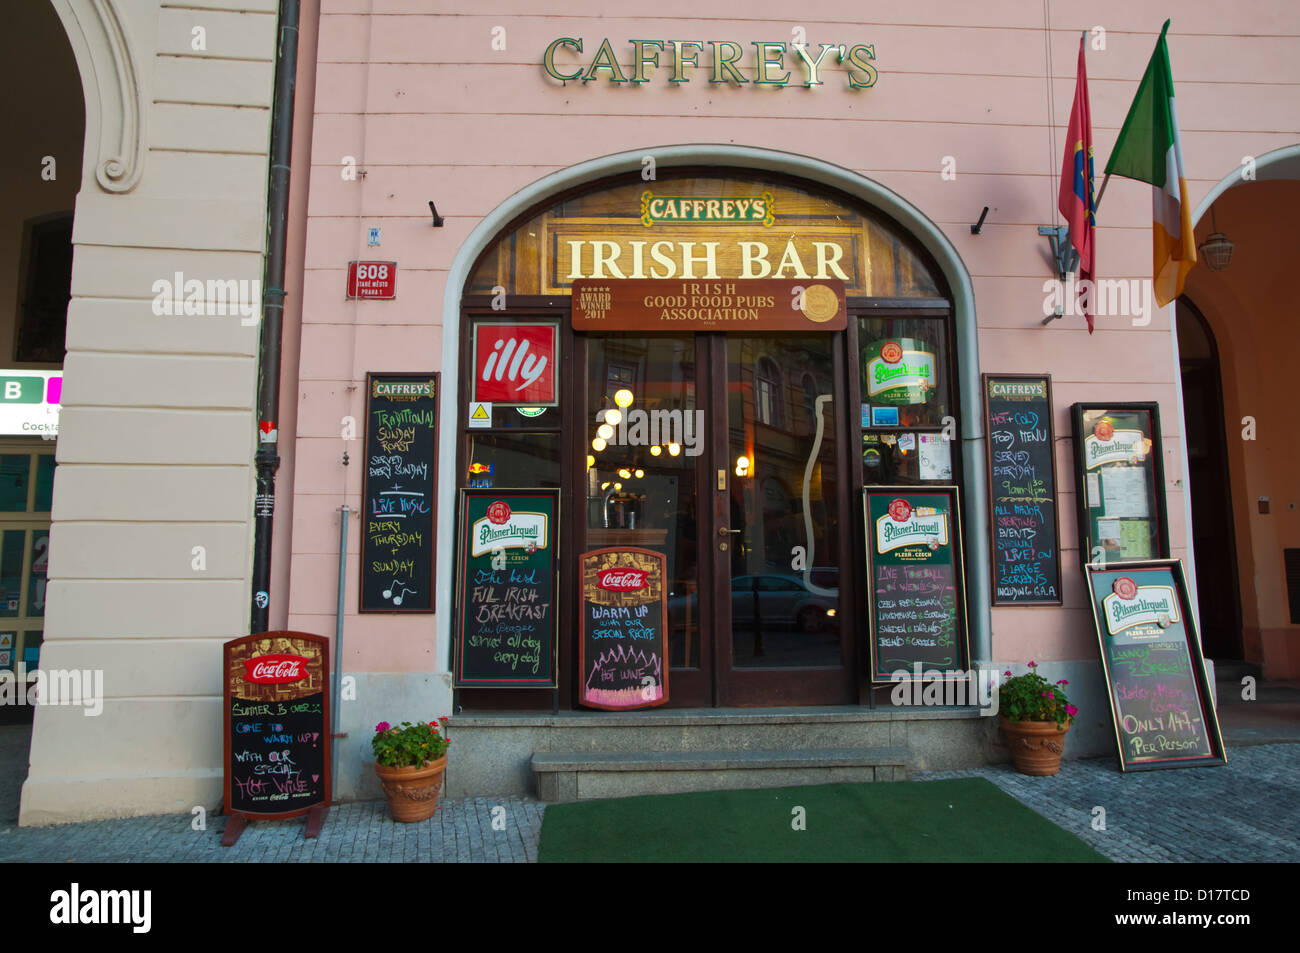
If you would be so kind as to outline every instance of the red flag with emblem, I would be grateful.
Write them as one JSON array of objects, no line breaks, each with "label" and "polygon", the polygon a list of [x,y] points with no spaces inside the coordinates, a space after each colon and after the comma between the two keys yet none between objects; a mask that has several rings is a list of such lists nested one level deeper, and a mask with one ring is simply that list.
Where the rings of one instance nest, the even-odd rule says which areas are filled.
[{"label": "red flag with emblem", "polygon": [[[1092,133],[1085,63],[1085,34],[1080,41],[1076,85],[1065,147],[1059,196],[1059,208],[1068,223],[1070,242],[1079,254],[1078,276],[1080,282],[1093,280],[1095,268],[1095,212]],[[1092,295],[1088,294],[1084,309],[1089,331],[1093,331],[1094,324]]]}]

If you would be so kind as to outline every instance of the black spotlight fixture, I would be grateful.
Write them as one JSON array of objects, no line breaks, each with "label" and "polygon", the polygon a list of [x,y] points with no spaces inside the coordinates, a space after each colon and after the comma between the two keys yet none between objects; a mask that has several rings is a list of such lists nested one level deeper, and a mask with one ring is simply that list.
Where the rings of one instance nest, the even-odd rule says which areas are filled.
[{"label": "black spotlight fixture", "polygon": [[436,208],[434,201],[430,200],[428,204],[432,214],[432,227],[443,227],[445,219],[441,216],[440,216]]}]

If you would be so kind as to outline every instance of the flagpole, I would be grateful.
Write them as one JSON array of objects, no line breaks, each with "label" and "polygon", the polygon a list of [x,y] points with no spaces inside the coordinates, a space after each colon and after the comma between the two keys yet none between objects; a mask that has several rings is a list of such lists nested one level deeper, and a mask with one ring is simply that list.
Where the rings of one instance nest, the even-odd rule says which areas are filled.
[{"label": "flagpole", "polygon": [[1107,185],[1112,174],[1107,173],[1103,178],[1103,182],[1096,198],[1094,201],[1094,206],[1093,210],[1095,219],[1096,212],[1099,208]]}]

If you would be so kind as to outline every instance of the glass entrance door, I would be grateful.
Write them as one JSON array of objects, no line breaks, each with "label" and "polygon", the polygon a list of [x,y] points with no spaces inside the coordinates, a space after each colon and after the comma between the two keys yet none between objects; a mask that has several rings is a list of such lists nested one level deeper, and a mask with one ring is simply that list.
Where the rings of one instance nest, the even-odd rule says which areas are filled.
[{"label": "glass entrance door", "polygon": [[591,335],[587,340],[587,390],[586,549],[626,545],[659,551],[667,557],[670,707],[839,704],[856,701],[849,628],[841,611],[839,567],[845,564],[848,481],[842,428],[843,356],[832,333],[739,335],[713,333],[677,336]]},{"label": "glass entrance door", "polygon": [[727,484],[715,507],[717,583],[718,681],[720,703],[737,705],[836,704],[855,700],[849,636],[841,610],[840,567],[845,564],[846,462],[840,437],[843,377],[832,334],[729,334],[718,342],[725,362],[725,429],[716,439],[726,444],[715,466]]}]

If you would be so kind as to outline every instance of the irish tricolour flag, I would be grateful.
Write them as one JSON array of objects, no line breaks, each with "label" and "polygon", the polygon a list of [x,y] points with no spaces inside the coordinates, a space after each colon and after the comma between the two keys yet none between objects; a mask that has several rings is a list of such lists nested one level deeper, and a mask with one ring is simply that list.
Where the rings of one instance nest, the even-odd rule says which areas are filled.
[{"label": "irish tricolour flag", "polygon": [[1186,275],[1196,263],[1196,252],[1181,144],[1176,117],[1174,93],[1166,37],[1170,22],[1166,21],[1137,93],[1122,127],[1106,169],[1106,175],[1114,174],[1146,182],[1153,186],[1153,273],[1154,293],[1159,306],[1166,306],[1182,292]]}]

